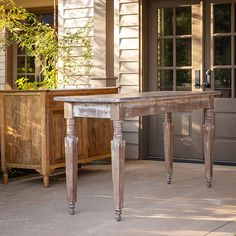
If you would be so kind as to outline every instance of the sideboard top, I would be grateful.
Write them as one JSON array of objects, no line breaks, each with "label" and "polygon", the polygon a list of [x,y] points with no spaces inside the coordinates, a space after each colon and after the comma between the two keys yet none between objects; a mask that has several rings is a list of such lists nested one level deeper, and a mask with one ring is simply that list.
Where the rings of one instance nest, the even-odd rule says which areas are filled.
[{"label": "sideboard top", "polygon": [[104,90],[111,90],[118,89],[118,87],[108,87],[88,88],[83,87],[79,88],[74,88],[56,89],[42,89],[28,90],[10,89],[0,90],[0,93],[43,93],[54,92],[52,93],[68,92],[73,91],[71,92],[78,91],[88,91],[99,90],[97,91]]}]

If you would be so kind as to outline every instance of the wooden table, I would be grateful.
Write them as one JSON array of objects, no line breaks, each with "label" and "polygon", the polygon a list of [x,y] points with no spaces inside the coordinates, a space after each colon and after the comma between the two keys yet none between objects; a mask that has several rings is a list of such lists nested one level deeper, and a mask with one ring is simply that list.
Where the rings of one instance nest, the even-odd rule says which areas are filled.
[{"label": "wooden table", "polygon": [[213,171],[212,150],[213,130],[214,128],[213,119],[214,97],[220,96],[220,92],[211,91],[209,92],[198,92],[173,91],[169,92],[147,92],[131,94],[121,94],[69,97],[56,97],[55,100],[60,101],[64,101],[64,116],[67,121],[67,137],[65,138],[66,158],[66,171],[67,189],[70,212],[70,214],[74,214],[77,195],[77,145],[78,139],[76,136],[76,117],[86,117],[112,119],[114,128],[113,139],[111,142],[113,190],[113,194],[114,208],[117,221],[121,220],[121,212],[123,207],[125,160],[125,141],[122,134],[122,128],[123,122],[126,118],[131,117],[141,116],[165,113],[164,130],[164,143],[166,178],[167,183],[171,183],[171,177],[173,170],[173,135],[172,112],[178,112],[191,111],[200,109],[204,109],[204,122],[203,127],[204,145],[205,167],[205,174],[207,186],[211,188]]}]

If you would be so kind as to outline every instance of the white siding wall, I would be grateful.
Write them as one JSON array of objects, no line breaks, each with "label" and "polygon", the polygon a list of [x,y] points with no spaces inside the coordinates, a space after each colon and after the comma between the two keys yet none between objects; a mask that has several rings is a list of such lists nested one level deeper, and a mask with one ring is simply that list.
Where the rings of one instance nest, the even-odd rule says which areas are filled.
[{"label": "white siding wall", "polygon": [[[59,38],[66,33],[71,33],[76,32],[83,27],[93,20],[94,14],[94,0],[58,0],[58,30]],[[77,73],[73,73],[73,79],[78,79],[83,82],[79,82],[76,85],[80,86],[81,84],[88,85],[90,74],[75,72]],[[62,68],[63,66],[63,62],[59,60],[59,81],[63,81],[64,77]],[[73,46],[73,55],[79,59],[78,52],[82,49],[79,47]],[[87,31],[88,38],[89,36],[93,42],[93,28]]]},{"label": "white siding wall", "polygon": [[[140,75],[139,62],[140,49],[139,42],[139,1],[135,0],[119,0],[118,11],[118,20],[119,24],[118,35],[119,39],[118,54],[118,73],[120,89],[121,93],[130,93],[139,91],[139,79]],[[126,157],[130,159],[138,159],[139,149],[138,147],[139,143],[139,121],[138,117],[136,118],[128,119],[124,124],[123,130],[126,143]]]},{"label": "white siding wall", "polygon": [[[115,0],[115,75],[119,78],[120,93],[135,92],[139,92],[139,79],[140,75],[139,62],[140,49],[139,44],[139,0]],[[94,0],[59,0],[59,35],[60,35],[66,32],[74,32],[89,21],[94,18]],[[128,119],[124,124],[123,130],[126,143],[126,157],[138,159],[139,141],[139,119],[137,118]],[[92,28],[89,35],[92,39],[96,37]],[[62,71],[61,70],[58,76],[63,77]]]}]

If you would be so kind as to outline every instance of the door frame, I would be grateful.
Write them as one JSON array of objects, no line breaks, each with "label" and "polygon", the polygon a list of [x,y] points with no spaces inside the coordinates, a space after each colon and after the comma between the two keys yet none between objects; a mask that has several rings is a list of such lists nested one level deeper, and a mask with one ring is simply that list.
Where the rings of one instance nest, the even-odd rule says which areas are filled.
[{"label": "door frame", "polygon": [[[149,9],[149,0],[140,0],[140,54],[140,90],[141,92],[145,92],[149,91]],[[148,159],[149,153],[149,120],[148,116],[144,116],[146,117],[140,117],[139,120],[139,159],[144,160],[144,159]]]}]

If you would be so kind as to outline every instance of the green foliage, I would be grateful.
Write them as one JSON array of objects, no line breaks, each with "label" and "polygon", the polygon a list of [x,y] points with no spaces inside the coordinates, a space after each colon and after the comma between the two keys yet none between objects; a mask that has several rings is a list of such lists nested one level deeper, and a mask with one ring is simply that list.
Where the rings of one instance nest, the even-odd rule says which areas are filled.
[{"label": "green foliage", "polygon": [[[73,84],[73,80],[70,78],[74,76],[72,75],[83,74],[89,74],[92,68],[92,64],[91,64],[93,56],[92,47],[90,40],[89,41],[87,37],[85,37],[87,29],[91,27],[91,24],[88,24],[87,26],[74,33],[68,33],[64,35],[61,39],[59,39],[60,46],[59,47],[59,57],[61,61],[63,61],[64,66],[63,67],[63,73],[65,74],[63,83],[67,84]],[[73,48],[76,48],[76,52],[73,52]],[[80,47],[76,46],[80,45]],[[79,52],[79,56],[77,55]]]},{"label": "green foliage", "polygon": [[[29,12],[23,8],[14,6],[13,0],[0,0],[0,4],[3,3],[0,7],[0,30],[6,30],[8,36],[0,39],[0,45],[3,49],[12,44],[18,44],[19,47],[26,49],[28,56],[35,58],[40,64],[41,70],[41,74],[43,78],[43,82],[30,82],[28,78],[19,78],[16,83],[19,89],[45,89],[56,88],[58,83],[58,56],[62,60],[63,64],[62,70],[66,73],[66,68],[74,66],[78,68],[83,67],[83,65],[77,64],[75,59],[72,55],[72,46],[80,46],[86,50],[82,51],[80,56],[84,59],[85,64],[91,65],[92,55],[92,48],[91,43],[86,36],[86,29],[88,26],[75,33],[66,34],[58,40],[58,36],[54,29],[47,24],[40,22],[37,18],[37,16]],[[5,10],[6,4],[9,10]],[[88,66],[88,70],[90,70],[92,66]]]},{"label": "green foliage", "polygon": [[22,77],[18,79],[17,78],[16,85],[17,83],[17,88],[23,90],[34,89],[38,89],[40,85],[38,82],[30,82],[28,78]]}]

